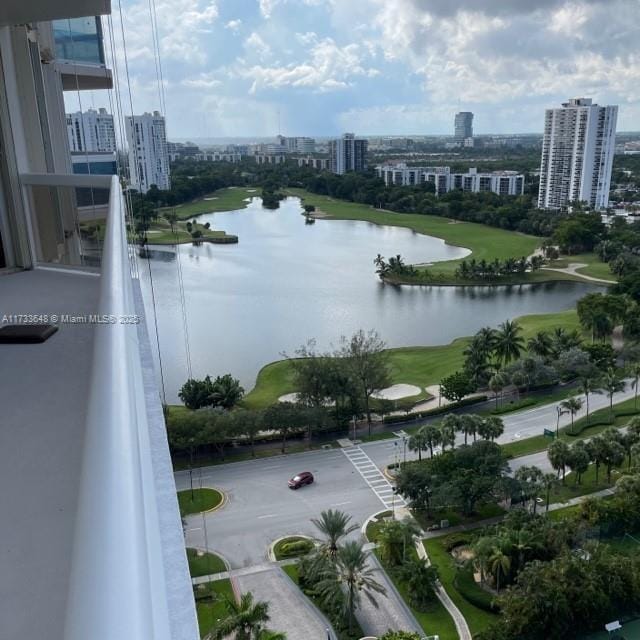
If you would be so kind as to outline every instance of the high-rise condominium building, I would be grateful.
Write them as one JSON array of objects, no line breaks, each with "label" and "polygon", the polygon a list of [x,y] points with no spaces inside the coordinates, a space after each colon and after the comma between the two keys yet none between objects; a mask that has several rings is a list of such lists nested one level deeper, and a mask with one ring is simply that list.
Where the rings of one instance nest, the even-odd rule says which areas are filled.
[{"label": "high-rise condominium building", "polygon": [[116,152],[116,141],[113,116],[107,112],[103,107],[98,110],[90,109],[83,113],[79,111],[66,115],[66,120],[70,151],[75,152]]},{"label": "high-rise condominium building", "polygon": [[332,172],[338,174],[343,174],[350,171],[362,171],[366,169],[366,157],[368,142],[366,139],[357,139],[353,133],[345,133],[341,138],[329,141],[329,165]]},{"label": "high-rise condominium building", "polygon": [[576,98],[564,103],[561,108],[546,110],[538,204],[539,208],[560,210],[569,208],[572,202],[583,201],[596,209],[606,208],[608,204],[612,165],[615,148],[615,137],[618,106],[598,106],[587,98]]},{"label": "high-rise condominium building", "polygon": [[160,191],[170,189],[170,174],[166,135],[165,118],[156,110],[152,114],[148,113],[138,116],[128,116],[126,120],[126,132],[129,151],[129,164],[132,187],[143,193],[147,192],[154,183]]},{"label": "high-rise condominium building", "polygon": [[474,114],[471,112],[460,112],[455,115],[454,124],[454,136],[456,140],[461,142],[469,138],[473,138],[473,120]]}]

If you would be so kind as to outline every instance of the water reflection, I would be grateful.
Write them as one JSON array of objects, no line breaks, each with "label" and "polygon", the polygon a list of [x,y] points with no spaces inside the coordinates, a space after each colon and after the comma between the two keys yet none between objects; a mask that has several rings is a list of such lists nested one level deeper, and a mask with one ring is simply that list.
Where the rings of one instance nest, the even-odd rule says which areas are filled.
[{"label": "water reflection", "polygon": [[[264,210],[255,198],[246,210],[202,215],[202,221],[239,236],[238,245],[179,246],[194,376],[232,372],[248,388],[252,387],[259,369],[285,351],[291,353],[309,338],[316,337],[319,348],[327,348],[340,337],[361,328],[376,328],[390,346],[430,345],[447,343],[457,337],[471,334],[484,325],[496,325],[508,318],[531,313],[560,311],[571,307],[584,293],[598,289],[593,285],[573,282],[491,287],[413,287],[382,284],[376,276],[372,259],[379,253],[385,256],[400,254],[409,262],[441,261],[462,257],[469,252],[404,228],[382,227],[367,222],[318,220],[312,225],[305,225],[298,199],[288,198],[277,211]],[[150,258],[140,270],[146,302],[150,304],[148,265],[152,271],[168,400],[175,400],[178,389],[186,377],[180,286],[174,248],[150,249]]]}]

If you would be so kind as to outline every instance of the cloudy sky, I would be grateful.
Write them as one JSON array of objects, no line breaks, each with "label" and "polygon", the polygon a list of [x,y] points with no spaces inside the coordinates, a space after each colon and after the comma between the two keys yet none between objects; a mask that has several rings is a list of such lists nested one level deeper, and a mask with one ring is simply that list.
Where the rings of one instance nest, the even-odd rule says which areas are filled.
[{"label": "cloudy sky", "polygon": [[[458,109],[476,112],[475,129],[477,133],[541,132],[544,109],[572,96],[589,96],[601,104],[620,104],[619,130],[640,130],[640,0],[156,0],[159,43],[165,89],[169,138],[276,135],[279,126],[284,135],[333,135],[347,130],[365,134],[451,134],[453,115]],[[148,0],[114,0],[112,24],[119,26],[118,1],[122,6],[134,111],[159,109],[158,87]],[[108,106],[99,91],[83,97],[83,106]],[[121,46],[116,53],[123,71]]]}]

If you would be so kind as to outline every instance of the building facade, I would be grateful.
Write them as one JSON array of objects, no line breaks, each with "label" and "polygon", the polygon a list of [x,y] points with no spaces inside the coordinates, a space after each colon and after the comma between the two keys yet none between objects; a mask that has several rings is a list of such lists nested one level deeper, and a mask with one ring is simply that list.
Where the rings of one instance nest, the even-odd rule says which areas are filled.
[{"label": "building facade", "polygon": [[542,151],[540,184],[538,200],[538,208],[557,210],[567,210],[573,202],[583,201],[596,210],[608,207],[612,167],[615,148],[615,138],[618,106],[599,106],[587,98],[576,98],[563,103],[562,107],[546,111]]},{"label": "building facade", "polygon": [[461,143],[465,140],[473,137],[473,122],[474,114],[471,112],[460,112],[455,115],[454,124],[454,138]]},{"label": "building facade", "polygon": [[491,192],[501,195],[522,195],[524,191],[524,175],[513,171],[497,171],[489,173],[478,172],[477,169],[472,168],[466,173],[451,173],[449,166],[432,167],[408,167],[405,163],[394,164],[380,165],[376,167],[376,174],[383,179],[386,185],[408,186],[433,183],[437,194],[441,195],[453,190],[460,190],[468,192]]},{"label": "building facade", "polygon": [[297,163],[298,167],[310,167],[319,170],[327,170],[329,167],[329,159],[319,157],[307,156],[305,157],[301,157],[294,159]]},{"label": "building facade", "polygon": [[71,152],[116,152],[116,140],[113,115],[109,114],[103,107],[98,110],[90,109],[85,112],[77,112],[66,115],[66,120],[69,145]]},{"label": "building facade", "polygon": [[353,133],[345,133],[341,138],[329,141],[329,167],[332,172],[341,175],[351,171],[363,171],[367,168],[366,157],[368,142],[366,139],[356,138]]},{"label": "building facade", "polygon": [[169,159],[167,149],[165,118],[157,111],[151,113],[145,113],[139,116],[127,116],[126,121],[126,131],[128,147],[129,166],[131,186],[142,193],[146,193],[152,185],[156,185],[159,190],[166,190],[170,188],[170,178]]}]

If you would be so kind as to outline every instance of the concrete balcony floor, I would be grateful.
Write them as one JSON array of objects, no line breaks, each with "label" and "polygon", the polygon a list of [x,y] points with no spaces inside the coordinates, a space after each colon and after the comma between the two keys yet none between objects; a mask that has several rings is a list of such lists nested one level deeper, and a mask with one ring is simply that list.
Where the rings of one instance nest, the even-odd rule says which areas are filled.
[{"label": "concrete balcony floor", "polygon": [[[0,345],[0,558],[0,637],[9,640],[20,638],[62,638],[84,435],[94,333],[103,327],[86,324],[64,324],[46,343],[31,345]],[[99,277],[89,272],[37,270],[0,276],[0,323],[4,314],[88,314],[97,312]]]}]

